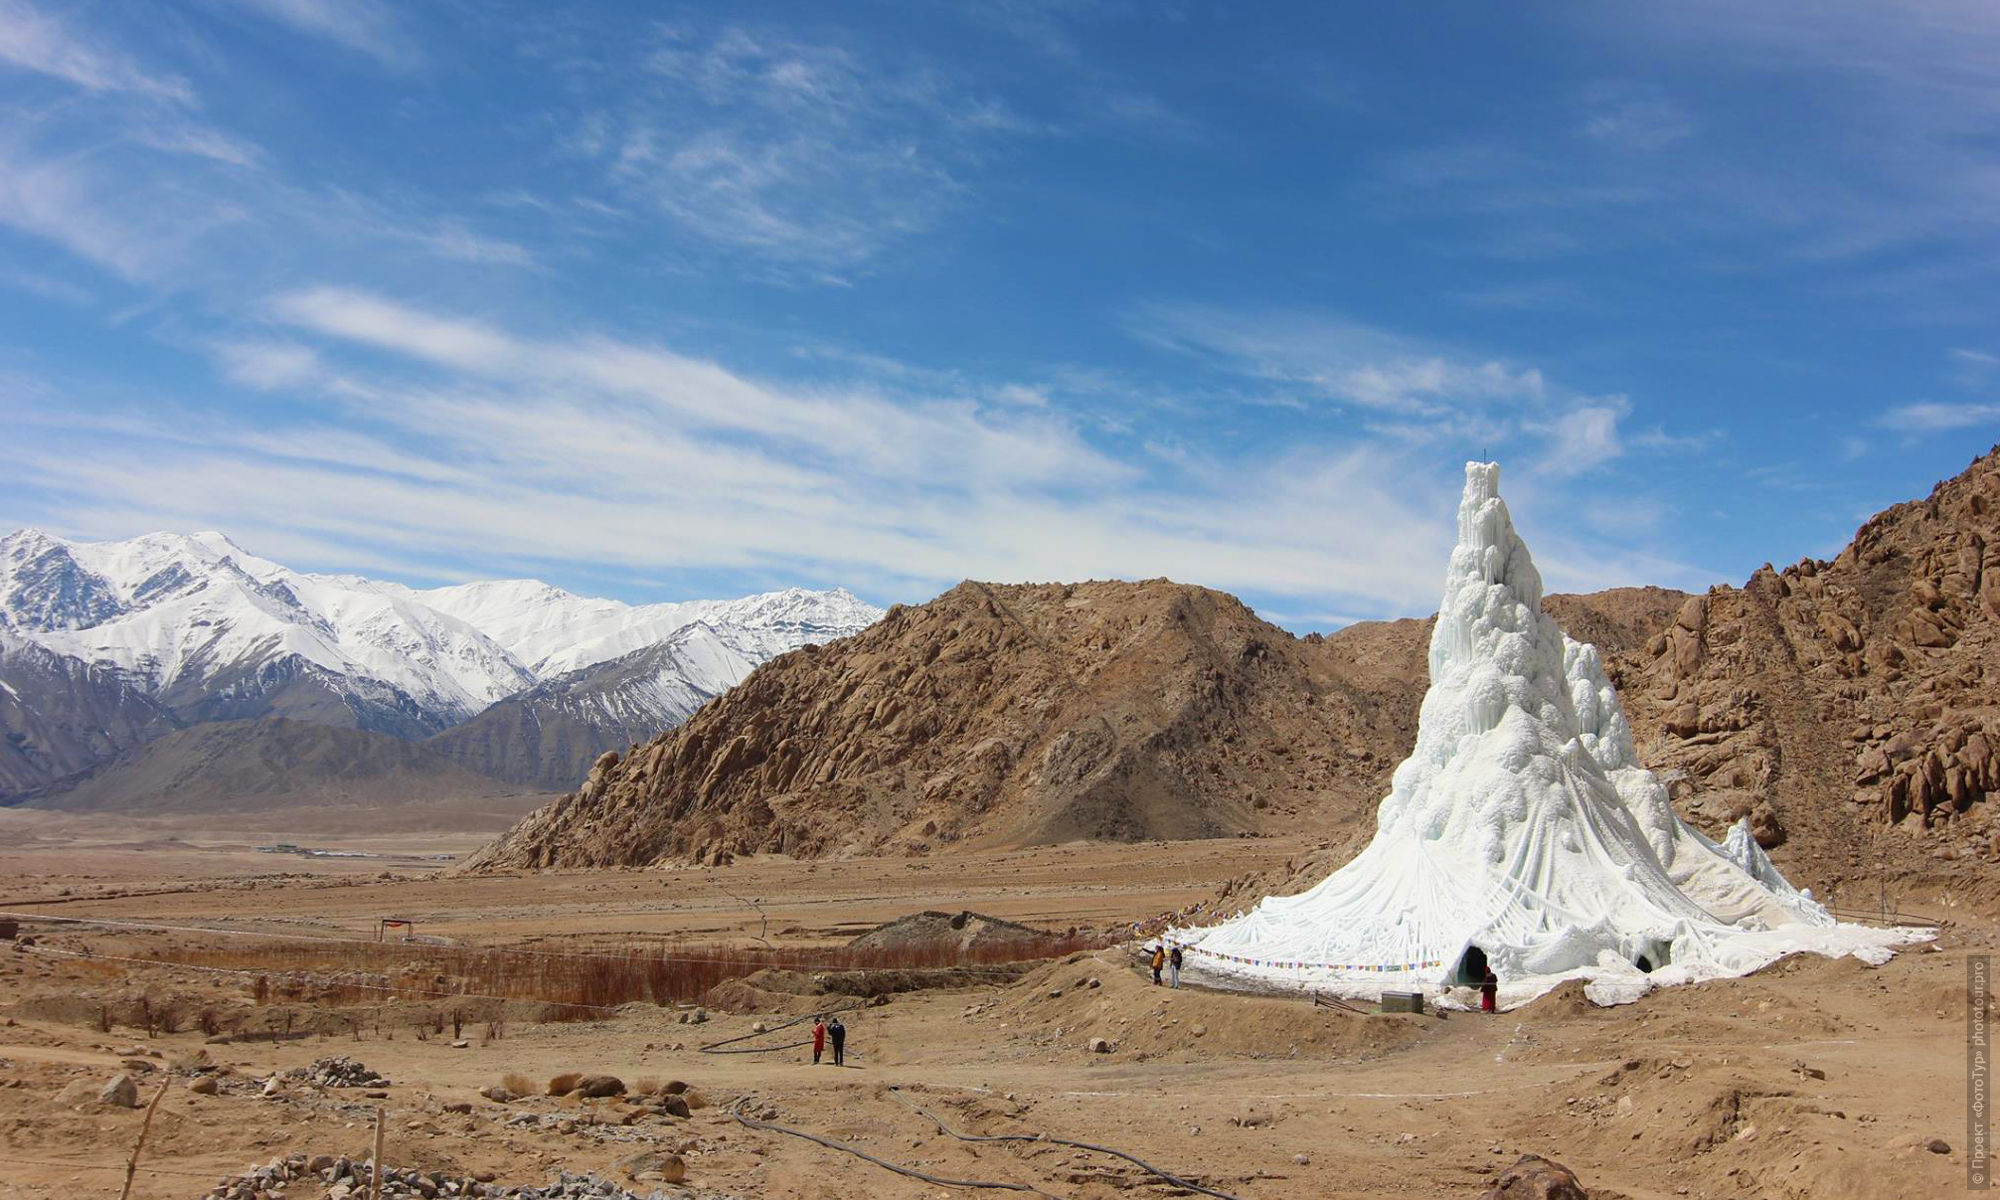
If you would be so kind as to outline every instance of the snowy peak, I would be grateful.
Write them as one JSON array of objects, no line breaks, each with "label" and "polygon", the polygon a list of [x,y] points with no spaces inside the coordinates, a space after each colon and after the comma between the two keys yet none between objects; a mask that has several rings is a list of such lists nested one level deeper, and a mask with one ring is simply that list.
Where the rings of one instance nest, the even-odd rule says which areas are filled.
[{"label": "snowy peak", "polygon": [[757,662],[810,641],[824,641],[858,632],[880,618],[881,611],[843,590],[817,591],[795,588],[730,600],[674,602],[634,606],[612,600],[582,597],[533,579],[464,584],[412,593],[421,602],[475,624],[506,648],[539,679],[547,680],[659,644],[691,624],[706,623],[734,647]]},{"label": "snowy peak", "polygon": [[116,614],[122,607],[111,582],[83,566],[67,544],[40,531],[26,528],[0,540],[0,622],[21,630],[44,631],[88,628]]},{"label": "snowy peak", "polygon": [[[631,723],[664,717],[669,725],[776,653],[860,631],[881,614],[848,593],[792,589],[739,599],[640,605],[579,596],[536,580],[489,581],[425,590],[356,576],[301,573],[250,553],[220,532],[152,533],[118,542],[90,542],[24,529],[0,539],[0,628],[61,655],[111,671],[192,722],[276,714],[413,736],[430,736],[543,682],[661,647],[676,647],[655,669],[610,672],[591,691],[596,703]],[[613,695],[616,680],[632,694]]]}]

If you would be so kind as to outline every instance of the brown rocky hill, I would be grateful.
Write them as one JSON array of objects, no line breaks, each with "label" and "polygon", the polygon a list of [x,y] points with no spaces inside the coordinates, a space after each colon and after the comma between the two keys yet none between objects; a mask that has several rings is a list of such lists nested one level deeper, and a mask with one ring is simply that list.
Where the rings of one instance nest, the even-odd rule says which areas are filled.
[{"label": "brown rocky hill", "polygon": [[1422,621],[1375,623],[1345,631],[1339,640],[1292,637],[1221,592],[1161,581],[1005,586],[966,582],[925,605],[896,608],[865,634],[775,658],[679,728],[596,764],[581,789],[538,811],[469,863],[475,867],[597,866],[716,861],[767,850],[805,856],[882,851],[918,853],[950,845],[1227,836],[1298,821],[1343,833],[1364,828],[1392,768],[1414,738],[1427,627]]},{"label": "brown rocky hill", "polygon": [[1721,586],[1687,600],[1639,647],[1611,657],[1645,763],[1666,775],[1680,811],[1711,829],[1749,813],[1762,843],[1779,846],[1778,862],[1798,875],[1846,885],[1851,904],[1874,901],[1874,880],[1916,875],[1962,885],[1975,878],[1948,865],[1968,858],[2000,859],[1986,796],[2000,786],[2000,513],[2000,447],[1921,500],[1898,505],[1870,519],[1831,563],[1808,559],[1780,570],[1763,567],[1741,588]]}]

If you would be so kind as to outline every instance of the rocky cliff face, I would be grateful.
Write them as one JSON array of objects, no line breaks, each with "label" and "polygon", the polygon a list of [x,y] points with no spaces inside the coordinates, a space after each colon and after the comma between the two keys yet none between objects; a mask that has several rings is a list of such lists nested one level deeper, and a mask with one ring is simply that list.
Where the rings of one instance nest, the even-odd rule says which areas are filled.
[{"label": "rocky cliff face", "polygon": [[577,785],[600,754],[643,742],[677,725],[746,675],[769,654],[734,644],[728,635],[699,622],[674,633],[666,641],[549,679],[492,705],[474,718],[429,740],[428,745],[480,774],[554,793]]},{"label": "rocky cliff face", "polygon": [[1163,581],[1009,586],[965,583],[926,605],[896,608],[866,634],[776,658],[682,726],[629,752],[601,757],[582,788],[534,814],[473,862],[478,867],[598,866],[721,861],[746,853],[921,852],[950,845],[1204,837],[1253,832],[1276,821],[1308,818],[1350,828],[1380,795],[1398,750],[1411,740],[1421,688],[1423,623],[1411,621],[1357,627],[1341,641],[1292,638],[1225,594]]},{"label": "rocky cliff face", "polygon": [[0,630],[0,805],[178,728],[177,719],[119,672],[50,651]]},{"label": "rocky cliff face", "polygon": [[1665,774],[1682,811],[1712,829],[1747,813],[1766,846],[1787,845],[1826,878],[1865,878],[1921,855],[1946,861],[1973,854],[2000,859],[1986,796],[2000,790],[2000,616],[2000,449],[1917,500],[1872,517],[1836,559],[1760,569],[1742,588],[1722,587],[1686,599],[1640,648],[1614,657],[1645,761]]}]

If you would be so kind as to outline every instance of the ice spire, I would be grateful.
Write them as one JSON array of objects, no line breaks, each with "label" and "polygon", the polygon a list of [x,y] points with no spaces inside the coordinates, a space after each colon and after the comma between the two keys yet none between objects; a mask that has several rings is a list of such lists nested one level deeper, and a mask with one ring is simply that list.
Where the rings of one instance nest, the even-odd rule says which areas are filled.
[{"label": "ice spire", "polygon": [[1638,763],[1629,726],[1594,648],[1571,641],[1541,608],[1542,580],[1500,494],[1497,464],[1468,462],[1457,530],[1429,652],[1430,684],[1422,703],[1417,740],[1379,807],[1376,838],[1357,858],[1305,894],[1268,898],[1250,912],[1214,928],[1186,931],[1199,969],[1227,977],[1309,982],[1366,995],[1388,986],[1443,985],[1480,963],[1529,996],[1567,976],[1611,977],[1630,995],[1649,985],[1644,973],[1672,965],[1661,977],[1688,979],[1745,973],[1812,940],[1754,941],[1775,925],[1822,931],[1831,918],[1784,882],[1767,860],[1748,862],[1689,829],[1672,814],[1664,786]]}]

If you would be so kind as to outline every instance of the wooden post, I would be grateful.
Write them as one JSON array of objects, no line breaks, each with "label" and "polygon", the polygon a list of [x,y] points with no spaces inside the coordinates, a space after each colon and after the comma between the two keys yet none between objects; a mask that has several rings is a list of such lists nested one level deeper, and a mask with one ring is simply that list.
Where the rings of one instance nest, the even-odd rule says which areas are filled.
[{"label": "wooden post", "polygon": [[370,1192],[370,1200],[381,1200],[384,1174],[384,1132],[385,1110],[378,1106],[375,1116],[372,1166],[372,1182]]},{"label": "wooden post", "polygon": [[146,1108],[137,1139],[128,1159],[120,1200],[129,1200],[136,1173],[136,1167],[148,1135],[155,1111],[166,1093],[169,1083],[164,1080]]}]

